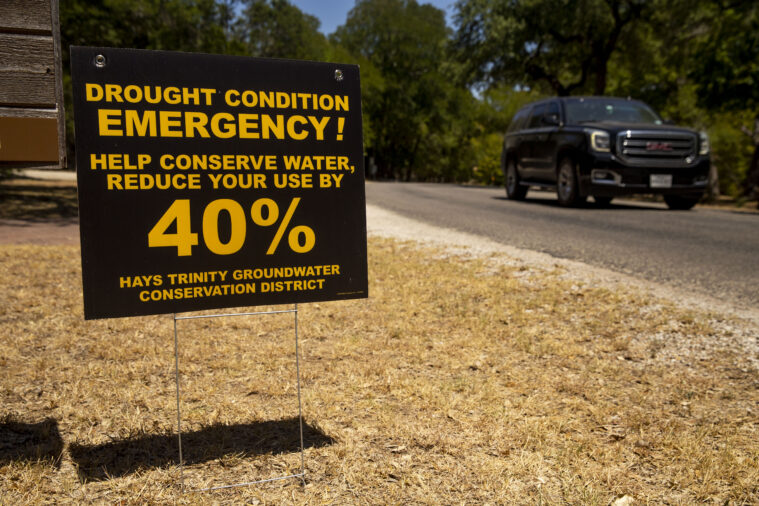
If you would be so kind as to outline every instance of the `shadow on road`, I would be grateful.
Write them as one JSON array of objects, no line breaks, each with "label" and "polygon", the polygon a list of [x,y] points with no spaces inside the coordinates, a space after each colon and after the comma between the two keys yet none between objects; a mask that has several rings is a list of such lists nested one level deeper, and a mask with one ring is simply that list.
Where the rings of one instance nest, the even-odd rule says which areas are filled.
[{"label": "shadow on road", "polygon": [[[183,459],[187,465],[205,462],[229,455],[246,456],[269,454],[294,453],[300,451],[300,431],[298,418],[231,425],[213,425],[198,431],[182,434]],[[171,466],[178,463],[178,442],[176,434],[146,435],[92,446],[75,444],[69,445],[69,452],[79,471],[81,482],[98,481],[130,474],[142,469]],[[304,448],[317,448],[333,444],[334,440],[316,428],[303,423]]]},{"label": "shadow on road", "polygon": [[[53,222],[70,223],[78,218],[77,186],[69,183],[16,179],[0,181],[0,219],[24,221],[33,223],[38,222]],[[16,222],[19,227],[24,224]]]},{"label": "shadow on road", "polygon": [[[595,204],[591,199],[575,207],[571,207],[570,209],[603,210],[617,211],[624,210],[653,211],[669,211],[666,207],[653,206],[647,203],[642,203],[638,205],[629,201],[619,202],[613,201],[612,203],[603,206]],[[564,209],[555,198],[532,198],[528,197],[523,200],[518,202],[521,204],[538,205],[546,207],[559,208]],[[493,196],[491,199],[512,202],[517,202],[509,199],[504,196]]]}]

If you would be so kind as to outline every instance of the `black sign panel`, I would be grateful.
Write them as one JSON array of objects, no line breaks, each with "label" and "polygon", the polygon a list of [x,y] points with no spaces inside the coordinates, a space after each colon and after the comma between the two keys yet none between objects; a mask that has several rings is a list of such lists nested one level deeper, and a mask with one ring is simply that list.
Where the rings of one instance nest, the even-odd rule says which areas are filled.
[{"label": "black sign panel", "polygon": [[354,65],[122,49],[75,47],[71,49],[85,314],[86,319],[167,313],[227,307],[345,299],[367,297],[366,227],[359,71]]}]

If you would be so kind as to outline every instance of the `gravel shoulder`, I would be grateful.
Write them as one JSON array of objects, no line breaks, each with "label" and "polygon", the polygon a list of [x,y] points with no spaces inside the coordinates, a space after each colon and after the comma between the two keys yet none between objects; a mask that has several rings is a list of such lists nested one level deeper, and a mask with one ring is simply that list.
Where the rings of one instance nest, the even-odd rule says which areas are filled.
[{"label": "gravel shoulder", "polygon": [[715,298],[687,292],[665,285],[644,280],[610,270],[571,260],[557,258],[547,254],[504,245],[483,237],[454,230],[433,226],[407,218],[373,205],[367,205],[367,224],[368,234],[408,241],[414,241],[433,246],[444,248],[452,254],[486,258],[517,267],[534,268],[548,272],[558,269],[562,271],[561,277],[595,286],[600,286],[611,289],[632,288],[671,302],[681,308],[719,314],[733,318],[743,327],[742,334],[753,335],[754,348],[759,351],[759,308],[741,307]]}]

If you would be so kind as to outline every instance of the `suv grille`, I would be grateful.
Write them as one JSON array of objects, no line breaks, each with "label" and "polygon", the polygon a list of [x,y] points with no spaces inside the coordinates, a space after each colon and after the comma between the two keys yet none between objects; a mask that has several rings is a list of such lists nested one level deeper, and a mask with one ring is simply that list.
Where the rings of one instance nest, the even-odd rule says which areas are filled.
[{"label": "suv grille", "polygon": [[695,135],[686,132],[649,131],[637,130],[628,130],[619,133],[617,137],[617,154],[624,162],[630,165],[649,165],[653,162],[665,167],[683,167],[692,164],[696,157],[697,140]]}]

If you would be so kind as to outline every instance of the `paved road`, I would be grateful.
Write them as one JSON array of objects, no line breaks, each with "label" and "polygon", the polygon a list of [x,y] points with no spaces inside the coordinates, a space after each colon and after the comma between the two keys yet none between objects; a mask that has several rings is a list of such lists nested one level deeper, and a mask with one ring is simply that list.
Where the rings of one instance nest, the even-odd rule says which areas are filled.
[{"label": "paved road", "polygon": [[574,260],[713,296],[728,303],[750,307],[759,305],[759,214],[699,208],[689,211],[670,211],[663,205],[617,200],[607,209],[595,209],[591,204],[584,208],[566,209],[558,206],[554,196],[548,193],[531,191],[524,202],[506,201],[503,189],[415,183],[387,183],[369,182],[366,187],[367,202],[417,220],[488,237],[498,242]]}]

